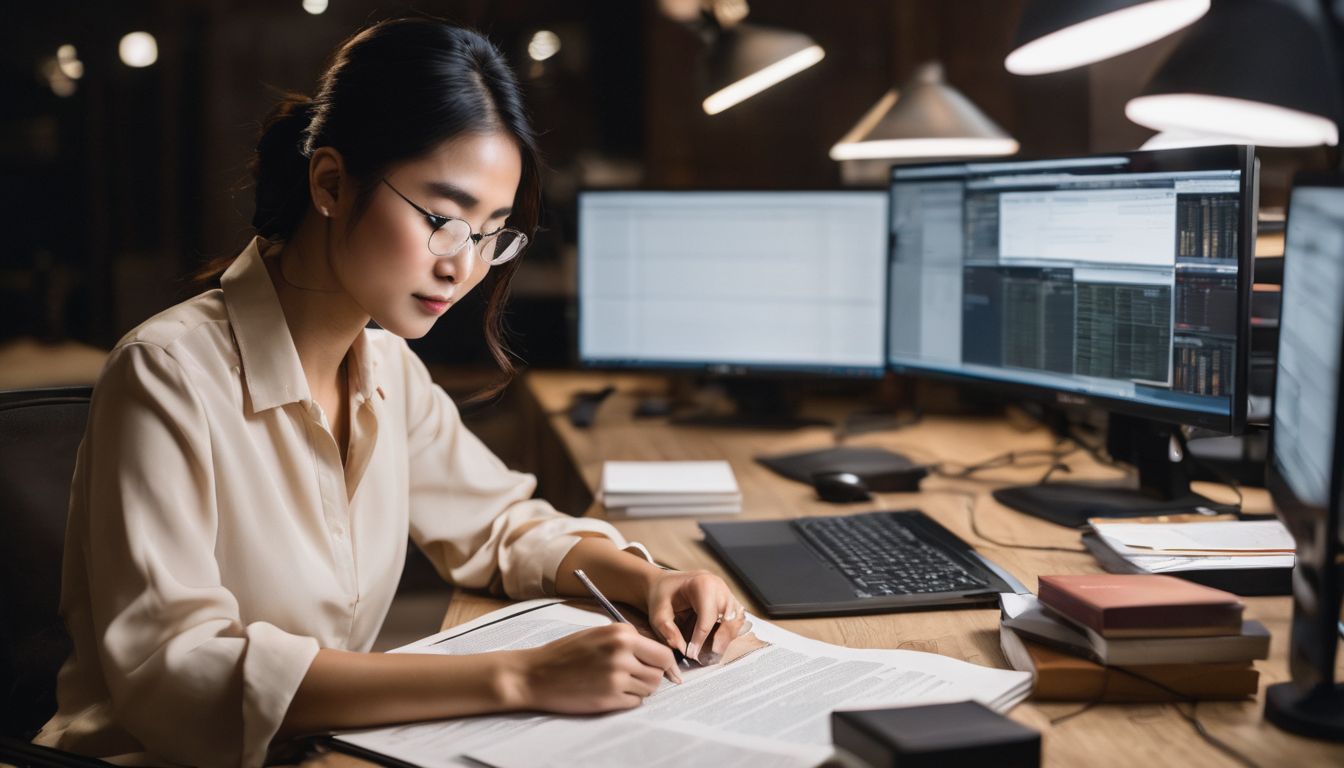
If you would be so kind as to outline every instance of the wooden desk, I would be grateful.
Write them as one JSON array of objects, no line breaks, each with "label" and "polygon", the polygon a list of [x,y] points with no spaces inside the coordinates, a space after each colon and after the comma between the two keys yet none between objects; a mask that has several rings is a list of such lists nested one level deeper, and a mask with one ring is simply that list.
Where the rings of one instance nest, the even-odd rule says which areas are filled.
[{"label": "wooden desk", "polygon": [[[646,460],[728,459],[744,492],[742,519],[834,514],[841,508],[816,500],[810,488],[779,478],[753,461],[755,455],[832,446],[832,434],[821,427],[785,433],[669,426],[664,419],[633,421],[630,413],[641,394],[660,391],[660,379],[645,376],[547,372],[530,374],[523,383],[531,401],[524,428],[534,430],[530,460],[541,473],[544,487],[557,489],[560,497],[591,499],[605,459]],[[1042,731],[1046,766],[1181,766],[1234,766],[1239,764],[1203,741],[1172,704],[1101,705],[1052,727],[1050,720],[1078,709],[1081,703],[1023,703],[1010,716]],[[1005,509],[987,494],[996,486],[1035,482],[1043,467],[998,469],[969,480],[926,479],[921,494],[883,494],[879,504],[847,506],[844,511],[918,507],[1035,589],[1037,575],[1100,571],[1090,554],[1013,549],[990,543],[972,532],[967,490],[978,494],[974,510],[982,533],[999,541],[1079,548],[1078,533]],[[998,647],[998,610],[969,609],[897,613],[845,618],[780,620],[781,625],[800,634],[848,647],[899,648],[938,653],[989,666],[1007,667]],[[905,430],[852,437],[846,444],[884,446],[923,461],[976,462],[1007,451],[1052,447],[1046,431],[1006,420],[931,417]],[[1209,702],[1198,704],[1197,716],[1215,736],[1263,766],[1344,766],[1344,748],[1288,735],[1262,721],[1262,697],[1249,702]],[[694,519],[616,521],[625,536],[645,543],[660,561],[680,569],[705,569],[734,580],[703,546]],[[1262,686],[1289,679],[1285,660],[1292,601],[1280,598],[1246,598],[1248,615],[1263,622],[1273,634],[1270,659],[1258,663]],[[618,389],[602,406],[592,429],[575,430],[562,415],[573,391],[598,388],[609,382]],[[504,605],[501,601],[459,591],[443,621],[450,627]],[[1096,464],[1080,451],[1067,459],[1073,479],[1119,477],[1119,471]],[[1264,491],[1246,491],[1248,511],[1269,511],[1269,501]],[[1197,490],[1220,501],[1234,499],[1228,488],[1201,484]],[[747,593],[738,587],[744,604],[759,612]],[[598,506],[587,514],[603,515]]]}]

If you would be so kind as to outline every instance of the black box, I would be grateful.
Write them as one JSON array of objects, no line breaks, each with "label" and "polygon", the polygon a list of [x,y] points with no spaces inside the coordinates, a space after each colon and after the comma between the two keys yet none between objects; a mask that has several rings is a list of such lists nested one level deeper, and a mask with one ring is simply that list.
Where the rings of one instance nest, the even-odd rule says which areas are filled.
[{"label": "black box", "polygon": [[832,742],[875,768],[979,768],[990,765],[1000,768],[1037,768],[1040,764],[1041,740],[1039,732],[1005,717],[974,701],[956,703],[870,710],[838,711],[831,713]]}]

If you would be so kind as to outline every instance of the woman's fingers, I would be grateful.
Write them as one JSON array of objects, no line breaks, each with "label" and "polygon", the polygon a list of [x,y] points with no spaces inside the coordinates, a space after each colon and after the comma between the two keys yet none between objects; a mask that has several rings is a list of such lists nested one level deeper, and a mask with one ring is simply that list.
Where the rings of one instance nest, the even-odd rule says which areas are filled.
[{"label": "woman's fingers", "polygon": [[670,647],[684,651],[686,656],[701,663],[710,664],[717,663],[734,639],[742,633],[746,615],[744,608],[721,579],[706,572],[671,575],[651,592],[648,607],[651,627]]},{"label": "woman's fingers", "polygon": [[626,688],[626,692],[646,697],[657,691],[662,683],[666,670],[653,667],[638,662],[629,673],[631,681]]},{"label": "woman's fingers", "polygon": [[688,640],[683,637],[676,624],[674,611],[670,599],[662,601],[657,606],[651,606],[649,618],[651,627],[667,644],[671,648],[681,650],[685,648]]},{"label": "woman's fingers", "polygon": [[705,641],[728,607],[729,599],[727,594],[718,590],[699,588],[690,597],[690,601],[696,613],[696,618],[686,651],[687,656],[698,661]]},{"label": "woman's fingers", "polygon": [[679,684],[683,682],[678,670],[675,658],[670,649],[652,640],[639,636],[636,643],[631,648],[633,654],[638,663],[646,669],[654,671],[652,690],[656,690],[660,678],[665,675],[673,682]]}]

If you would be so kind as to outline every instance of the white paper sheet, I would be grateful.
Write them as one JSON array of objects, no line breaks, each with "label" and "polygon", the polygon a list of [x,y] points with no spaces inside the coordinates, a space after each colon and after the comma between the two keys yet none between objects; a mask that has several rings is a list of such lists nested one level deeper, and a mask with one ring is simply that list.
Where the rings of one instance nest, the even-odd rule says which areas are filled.
[{"label": "white paper sheet", "polygon": [[1148,555],[1173,554],[1177,553],[1187,556],[1227,556],[1231,553],[1289,553],[1296,547],[1292,536],[1278,520],[1268,521],[1230,521],[1160,524],[1156,523],[1111,523],[1095,526],[1097,531],[1106,541],[1123,554]]},{"label": "white paper sheet", "polygon": [[[753,635],[766,644],[726,664],[682,670],[683,685],[666,683],[639,708],[626,712],[590,717],[526,715],[478,717],[342,734],[345,741],[413,763],[428,766],[494,765],[503,768],[518,766],[639,766],[647,768],[690,764],[808,766],[823,762],[830,754],[829,714],[832,710],[907,705],[975,699],[1001,712],[1026,697],[1032,680],[1028,673],[983,667],[942,656],[911,651],[848,649],[807,639],[753,616]],[[604,616],[552,601],[532,601],[505,609],[399,649],[395,652],[474,653],[488,649],[533,647],[585,627],[608,623]]]},{"label": "white paper sheet", "polygon": [[726,460],[708,461],[604,461],[601,490],[604,495],[613,496],[622,494],[637,495],[722,494],[738,494],[739,488],[730,464]]}]

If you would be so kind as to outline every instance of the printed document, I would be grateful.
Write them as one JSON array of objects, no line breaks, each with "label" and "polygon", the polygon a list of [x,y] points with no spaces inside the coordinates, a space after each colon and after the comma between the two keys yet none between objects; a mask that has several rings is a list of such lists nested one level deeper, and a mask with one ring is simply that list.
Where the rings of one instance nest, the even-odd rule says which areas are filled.
[{"label": "printed document", "polygon": [[[476,717],[343,733],[336,738],[408,763],[426,766],[640,766],[644,768],[706,764],[718,766],[814,766],[831,756],[829,717],[832,710],[876,708],[974,699],[1002,712],[1026,697],[1031,685],[1030,673],[983,667],[939,655],[913,651],[851,649],[810,640],[751,615],[752,631],[732,643],[720,665],[682,669],[683,685],[664,684],[639,707],[625,712],[585,717],[526,714]],[[605,614],[556,600],[534,600],[510,606],[393,652],[463,654],[535,647],[584,628],[610,623]]]},{"label": "printed document", "polygon": [[1094,525],[1094,530],[1109,547],[1130,562],[1151,573],[1167,573],[1188,570],[1273,568],[1291,568],[1295,562],[1293,538],[1280,521],[1256,521],[1187,522],[1170,524],[1112,522]]}]

